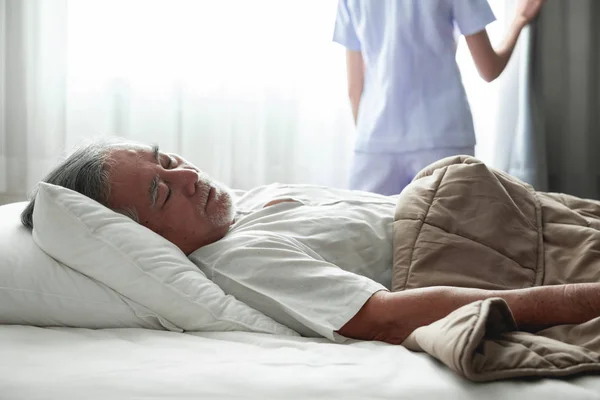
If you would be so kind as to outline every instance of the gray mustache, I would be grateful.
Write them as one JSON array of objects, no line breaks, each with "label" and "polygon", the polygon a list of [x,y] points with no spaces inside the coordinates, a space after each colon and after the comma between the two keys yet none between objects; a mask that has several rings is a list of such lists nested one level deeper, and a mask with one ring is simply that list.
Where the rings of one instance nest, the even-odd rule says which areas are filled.
[{"label": "gray mustache", "polygon": [[212,181],[208,175],[208,174],[205,173],[201,171],[197,171],[198,178],[197,179],[198,182],[205,182],[211,184],[212,182]]}]

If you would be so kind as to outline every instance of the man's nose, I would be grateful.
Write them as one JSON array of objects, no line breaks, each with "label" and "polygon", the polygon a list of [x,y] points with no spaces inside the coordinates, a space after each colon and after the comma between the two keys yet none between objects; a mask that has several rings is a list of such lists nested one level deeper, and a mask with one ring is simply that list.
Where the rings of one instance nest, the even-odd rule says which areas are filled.
[{"label": "man's nose", "polygon": [[194,194],[196,189],[195,185],[198,181],[198,173],[193,169],[182,167],[184,168],[178,168],[168,171],[171,175],[169,179],[175,187],[182,191],[183,194],[190,196]]}]

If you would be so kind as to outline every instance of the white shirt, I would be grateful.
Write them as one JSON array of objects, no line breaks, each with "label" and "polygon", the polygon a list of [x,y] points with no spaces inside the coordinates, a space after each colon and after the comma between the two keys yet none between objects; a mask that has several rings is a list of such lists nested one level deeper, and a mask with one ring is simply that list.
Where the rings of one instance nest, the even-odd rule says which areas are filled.
[{"label": "white shirt", "polygon": [[[369,193],[307,185],[289,185],[273,184],[248,191],[236,201],[238,219],[224,238],[191,254],[190,259],[211,279],[227,293],[281,323],[306,336],[323,336],[333,340],[344,340],[333,332],[337,331],[356,314],[373,293],[390,288],[392,260],[392,225],[397,196],[389,197]],[[269,202],[277,199],[294,199],[294,202],[284,202],[264,207]]]},{"label": "white shirt", "polygon": [[456,59],[456,47],[455,26],[466,36],[483,30],[495,18],[486,0],[339,0],[338,10],[333,39],[348,49],[361,52],[365,66],[365,81],[358,112],[356,151],[399,153],[443,147],[471,147],[476,145],[472,117]]}]

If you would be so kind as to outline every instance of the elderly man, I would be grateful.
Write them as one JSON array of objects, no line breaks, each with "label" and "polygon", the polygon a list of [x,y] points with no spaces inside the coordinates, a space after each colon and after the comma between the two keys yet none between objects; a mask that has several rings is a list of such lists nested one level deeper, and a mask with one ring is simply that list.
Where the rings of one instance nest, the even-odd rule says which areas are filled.
[{"label": "elderly man", "polygon": [[[532,330],[558,324],[582,323],[600,315],[600,283],[563,284],[507,290],[488,290],[464,287],[438,286],[391,292],[392,260],[394,251],[392,245],[394,211],[398,198],[315,186],[271,185],[250,190],[236,200],[227,188],[212,179],[178,155],[162,153],[157,147],[118,142],[92,144],[79,149],[47,176],[45,181],[77,191],[118,212],[124,213],[176,245],[227,293],[306,336],[344,337],[400,344],[415,329],[444,317],[455,309],[477,300],[498,297],[505,299],[521,329]],[[23,224],[32,228],[33,199],[22,215]],[[452,252],[461,252],[455,245]]]}]

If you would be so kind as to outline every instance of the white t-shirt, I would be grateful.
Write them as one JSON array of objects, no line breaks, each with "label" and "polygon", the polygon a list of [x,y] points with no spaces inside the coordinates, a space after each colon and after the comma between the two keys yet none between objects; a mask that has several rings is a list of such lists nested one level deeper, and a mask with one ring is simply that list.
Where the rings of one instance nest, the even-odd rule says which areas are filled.
[{"label": "white t-shirt", "polygon": [[[397,197],[308,185],[289,185],[273,184],[248,191],[236,200],[238,215],[235,223],[224,238],[210,245],[202,247],[190,255],[190,259],[211,279],[227,293],[305,336],[322,336],[341,342],[342,337],[334,333],[353,317],[376,291],[389,289],[391,285],[392,249],[392,224]],[[295,202],[283,202],[265,207],[267,203],[278,199],[293,199]]]}]

